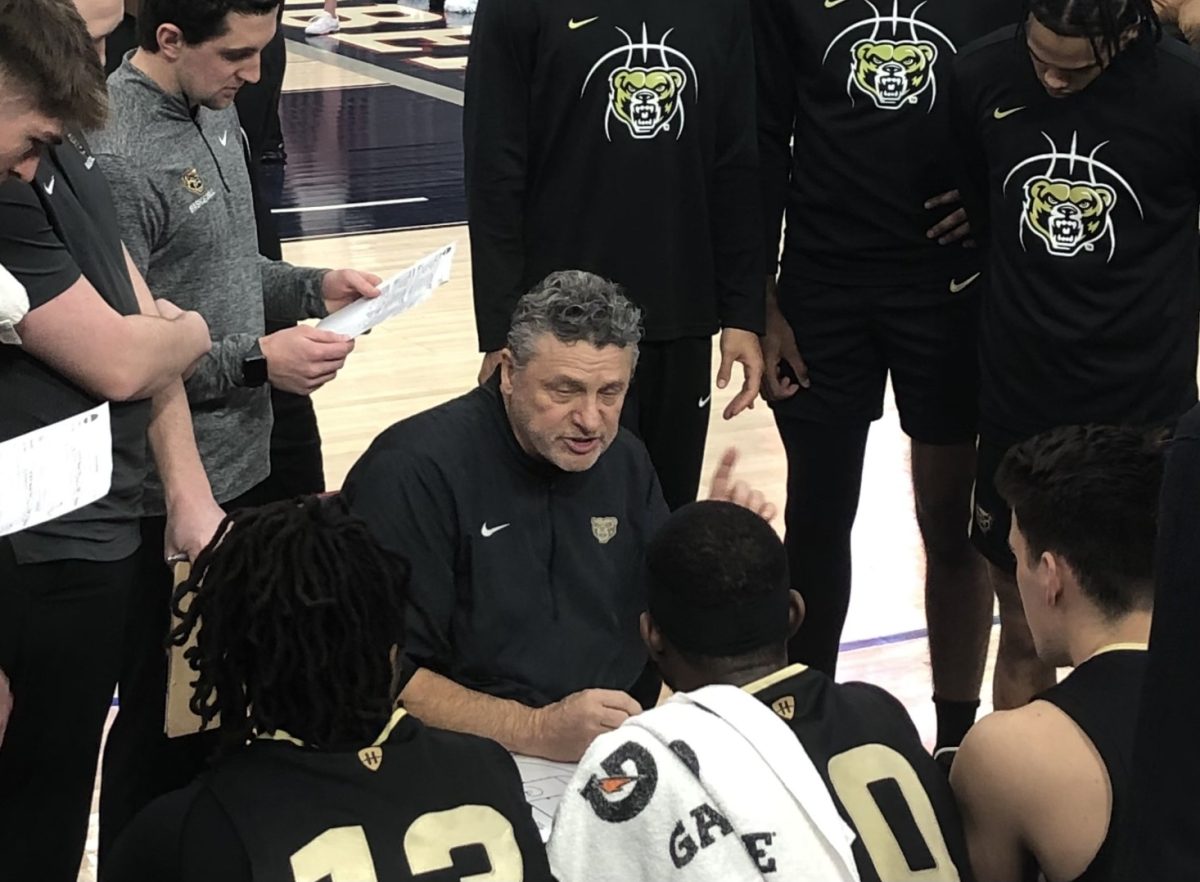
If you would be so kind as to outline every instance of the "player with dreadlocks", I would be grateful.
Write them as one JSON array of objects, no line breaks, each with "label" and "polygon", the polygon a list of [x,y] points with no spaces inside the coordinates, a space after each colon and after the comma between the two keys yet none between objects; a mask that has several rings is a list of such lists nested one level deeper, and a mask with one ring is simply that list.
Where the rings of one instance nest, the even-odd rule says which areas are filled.
[{"label": "player with dreadlocks", "polygon": [[1196,219],[1200,203],[1200,58],[1178,40],[1163,39],[1153,0],[1025,0],[1026,21],[970,46],[957,60],[953,107],[965,201],[975,234],[986,251],[988,290],[982,304],[980,434],[972,538],[987,559],[1000,604],[1001,634],[994,693],[997,708],[1017,707],[1055,683],[1054,668],[1038,660],[1015,584],[1015,560],[1006,542],[1012,514],[992,481],[1007,449],[1052,428],[1072,424],[1166,426],[1195,404],[1200,288]]},{"label": "player with dreadlocks", "polygon": [[214,765],[189,787],[160,798],[140,814],[118,842],[105,875],[110,882],[222,879],[226,882],[335,878],[404,882],[430,872],[456,878],[495,872],[498,879],[549,880],[547,862],[512,760],[500,746],[476,737],[427,728],[396,705],[398,640],[403,631],[410,567],[405,559],[381,547],[339,499],[305,498],[229,515],[172,600],[180,622],[169,638],[179,647],[196,638],[184,655],[197,676],[190,705],[205,726],[219,722],[223,749]]}]

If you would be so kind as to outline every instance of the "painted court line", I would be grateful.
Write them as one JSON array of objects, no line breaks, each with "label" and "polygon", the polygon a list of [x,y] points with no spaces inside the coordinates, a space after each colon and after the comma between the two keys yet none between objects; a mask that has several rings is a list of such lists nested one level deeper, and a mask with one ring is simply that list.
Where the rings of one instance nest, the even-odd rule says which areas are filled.
[{"label": "painted court line", "polygon": [[345,56],[292,39],[287,39],[288,50],[313,61],[323,62],[346,71],[375,78],[381,82],[461,106],[464,101],[463,91],[401,73],[367,62]]},{"label": "painted court line", "polygon": [[391,205],[425,203],[430,200],[426,197],[416,197],[402,198],[383,200],[320,206],[302,206],[282,208],[275,208],[271,210],[272,214],[285,214],[355,209]]}]

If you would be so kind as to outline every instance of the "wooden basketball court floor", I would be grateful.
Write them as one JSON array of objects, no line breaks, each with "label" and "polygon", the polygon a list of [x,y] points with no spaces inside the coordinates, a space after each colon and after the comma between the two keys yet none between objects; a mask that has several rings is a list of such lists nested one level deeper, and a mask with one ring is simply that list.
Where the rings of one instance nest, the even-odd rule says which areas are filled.
[{"label": "wooden basketball court floor", "polygon": [[[351,24],[335,37],[304,39],[302,27],[321,0],[287,0],[288,67],[281,115],[290,160],[275,188],[286,259],[298,265],[359,268],[387,277],[449,241],[458,242],[451,281],[423,305],[361,337],[343,372],[314,396],[322,436],[328,486],[335,489],[374,437],[390,424],[464,393],[473,386],[479,365],[471,300],[469,247],[463,212],[458,121],[469,19],[447,20],[418,7],[424,0],[405,0],[405,6],[351,0],[341,5]],[[908,446],[889,390],[883,418],[873,426],[868,444],[860,508],[853,536],[853,592],[844,635],[838,680],[866,680],[888,689],[906,705],[928,746],[935,732],[923,607],[923,556],[913,512]],[[725,391],[715,390],[703,488],[722,451],[732,445],[741,452],[737,473],[782,506],[785,497],[786,461],[769,411],[763,403],[730,422],[720,416],[741,380]],[[96,801],[80,881],[95,882]],[[993,638],[980,714],[990,710],[990,684],[996,644]],[[429,190],[416,197],[399,186]]]}]

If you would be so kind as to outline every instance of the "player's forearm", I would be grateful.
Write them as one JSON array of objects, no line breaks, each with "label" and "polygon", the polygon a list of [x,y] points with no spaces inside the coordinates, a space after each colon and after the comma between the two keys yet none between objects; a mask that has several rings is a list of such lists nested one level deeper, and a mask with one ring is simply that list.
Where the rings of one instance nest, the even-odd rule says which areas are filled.
[{"label": "player's forearm", "polygon": [[190,411],[182,381],[177,380],[153,398],[151,419],[148,432],[148,438],[158,471],[163,480],[167,510],[189,500],[212,500],[211,488],[196,445]]},{"label": "player's forearm", "polygon": [[497,742],[511,752],[538,755],[538,711],[511,700],[498,698],[471,690],[429,670],[422,669],[415,672],[400,696],[406,709],[428,725],[485,737]]},{"label": "player's forearm", "polygon": [[152,397],[180,378],[191,365],[208,352],[211,342],[203,325],[196,317],[185,314],[174,320],[144,315],[124,316],[121,339],[114,342],[110,371],[114,374],[114,381],[119,391],[118,400],[134,400]]}]

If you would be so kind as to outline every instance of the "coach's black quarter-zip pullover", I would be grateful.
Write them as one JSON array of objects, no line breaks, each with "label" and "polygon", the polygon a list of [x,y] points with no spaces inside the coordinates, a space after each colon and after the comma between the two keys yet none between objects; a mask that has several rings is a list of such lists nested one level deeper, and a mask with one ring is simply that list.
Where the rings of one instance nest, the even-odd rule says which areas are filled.
[{"label": "coach's black quarter-zip pullover", "polygon": [[380,435],[350,472],[343,491],[353,511],[366,520],[380,542],[412,562],[409,615],[402,648],[412,666],[427,668],[474,690],[540,707],[586,688],[631,689],[648,661],[638,631],[638,618],[645,606],[640,564],[645,546],[668,512],[644,445],[623,429],[591,469],[573,474],[527,455],[515,438],[495,379],[451,402],[395,424]]}]

